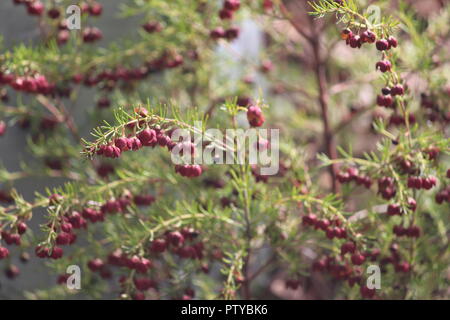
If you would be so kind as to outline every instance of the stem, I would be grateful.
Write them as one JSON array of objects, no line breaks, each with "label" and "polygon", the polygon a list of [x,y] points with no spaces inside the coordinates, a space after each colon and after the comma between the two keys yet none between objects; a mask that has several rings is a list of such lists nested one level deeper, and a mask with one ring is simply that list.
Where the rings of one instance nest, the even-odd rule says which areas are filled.
[{"label": "stem", "polygon": [[[328,108],[329,95],[326,83],[327,81],[325,71],[326,64],[321,60],[320,37],[320,32],[314,22],[310,20],[310,24],[309,25],[312,31],[311,33],[306,33],[303,25],[295,20],[282,1],[280,7],[281,12],[301,36],[305,38],[312,48],[314,57],[314,69],[319,93],[318,100],[321,110],[321,115],[323,126],[323,136],[327,154],[330,159],[333,160],[337,158],[337,154],[332,132],[329,121]],[[337,181],[336,177],[337,173],[337,164],[332,164],[329,168],[332,181],[332,188],[334,193],[340,193],[340,186]]]},{"label": "stem", "polygon": [[[321,56],[319,34],[314,37],[310,41],[313,50],[315,61],[314,66],[319,94],[318,100],[320,105],[323,128],[323,136],[328,157],[332,160],[337,158],[336,148],[332,132],[329,121],[328,106],[329,96],[326,84],[325,63],[321,61],[320,54]],[[341,190],[336,178],[337,172],[337,165],[333,163],[329,168],[330,173],[332,180],[333,193],[339,193]]]}]

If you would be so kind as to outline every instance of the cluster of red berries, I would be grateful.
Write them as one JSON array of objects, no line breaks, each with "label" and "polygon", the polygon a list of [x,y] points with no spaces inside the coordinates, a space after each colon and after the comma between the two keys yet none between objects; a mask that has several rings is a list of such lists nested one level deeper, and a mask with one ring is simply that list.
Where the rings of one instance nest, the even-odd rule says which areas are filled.
[{"label": "cluster of red berries", "polygon": [[86,43],[92,43],[102,39],[103,37],[102,31],[99,29],[95,27],[88,27],[83,30],[82,35],[83,41]]},{"label": "cluster of red berries", "polygon": [[[218,39],[222,38],[226,39],[230,41],[235,39],[239,36],[240,30],[238,27],[234,27],[232,26],[225,30],[221,27],[218,27],[210,31],[210,37],[214,39]],[[223,20],[229,20],[233,19],[234,14],[240,7],[240,0],[225,0],[223,4],[223,8],[219,12],[219,17]]]},{"label": "cluster of red berries", "polygon": [[[376,260],[380,253],[379,249],[374,249],[370,252],[366,252],[363,254],[358,253],[355,244],[351,242],[347,242],[342,245],[345,253],[338,257],[327,256],[317,260],[313,264],[312,269],[316,272],[327,272],[333,277],[338,280],[346,280],[351,288],[355,285],[359,285],[361,289],[361,295],[365,298],[373,298],[376,292],[375,289],[368,289],[364,282],[363,275],[363,271],[360,265],[363,264],[367,257],[374,261]],[[347,253],[351,254],[350,261],[345,259],[345,254]],[[349,263],[353,263],[353,266]]]},{"label": "cluster of red berries", "polygon": [[[359,252],[355,243],[351,241],[341,244],[341,255],[336,257],[330,256],[326,256],[315,261],[312,266],[313,271],[320,272],[329,272],[335,279],[342,280],[346,280],[350,287],[353,287],[355,284],[360,286],[360,292],[363,298],[373,298],[376,292],[375,289],[369,289],[363,279],[363,271],[360,266],[365,262],[369,260],[373,262],[379,260],[382,272],[386,271],[384,267],[388,264],[393,264],[395,272],[402,273],[406,273],[410,271],[411,267],[409,263],[401,260],[401,257],[398,249],[398,245],[394,243],[390,247],[390,251],[391,255],[383,258],[380,257],[381,250],[377,248],[373,248],[367,251]],[[411,229],[414,236],[420,235],[420,228],[418,232],[415,227]],[[350,259],[346,261],[345,257],[348,253],[350,255]]]},{"label": "cluster of red berries", "polygon": [[172,231],[164,233],[164,237],[153,240],[149,247],[149,251],[154,254],[159,254],[164,252],[169,249],[181,258],[186,259],[202,259],[204,256],[204,245],[202,241],[196,241],[200,233],[191,228],[183,228],[179,231]]},{"label": "cluster of red berries", "polygon": [[247,117],[249,124],[253,127],[258,127],[262,126],[265,121],[265,120],[264,116],[260,107],[255,105],[253,105],[248,107],[247,112]]},{"label": "cluster of red berries", "polygon": [[395,180],[391,177],[383,177],[379,179],[378,180],[378,192],[384,199],[389,200],[393,198],[396,194],[396,189],[394,181]]},{"label": "cluster of red berries", "polygon": [[[191,228],[183,228],[179,231],[167,231],[163,236],[152,241],[148,249],[149,254],[156,258],[163,252],[169,251],[177,255],[182,259],[194,259],[201,260],[204,256],[204,246],[203,242],[198,240],[199,233]],[[116,249],[108,255],[106,262],[99,258],[92,259],[88,263],[88,268],[93,272],[99,272],[103,278],[107,278],[103,273],[107,273],[109,279],[111,275],[107,265],[126,268],[131,270],[135,270],[138,274],[146,274],[151,269],[153,264],[151,260],[142,256],[125,254],[121,249]],[[145,292],[151,288],[157,289],[157,282],[145,276],[136,275],[133,279],[133,283],[136,291],[133,295],[132,299],[145,299]],[[191,299],[194,295],[193,289],[188,289],[182,299]],[[208,272],[209,268],[206,266],[202,266],[202,271]],[[126,278],[122,277],[118,281],[123,284]]]},{"label": "cluster of red berries", "polygon": [[106,145],[102,145],[97,149],[96,154],[111,158],[119,158],[122,152],[131,151],[129,150],[135,151],[140,149],[145,146],[151,147],[155,147],[156,145],[165,146],[169,148],[173,148],[174,144],[167,135],[165,135],[162,131],[147,128],[138,133],[136,136],[122,137],[117,138],[111,143]]},{"label": "cluster of red berries", "polygon": [[[100,89],[107,92],[112,91],[115,87],[119,85],[121,80],[124,84],[133,81],[137,81],[145,79],[152,73],[160,72],[166,69],[172,69],[184,64],[184,59],[180,54],[174,53],[164,54],[159,58],[154,59],[147,62],[144,65],[133,68],[118,67],[114,69],[109,69],[101,71],[95,75],[92,71],[84,75],[82,74],[74,74],[71,81],[79,85],[81,83],[87,87],[92,87],[96,86]],[[102,97],[97,102],[97,106],[100,108],[106,108],[110,106],[110,100],[106,97]],[[70,88],[68,93],[70,94]]]},{"label": "cluster of red berries", "polygon": [[335,219],[331,221],[325,218],[320,220],[315,214],[309,214],[302,217],[302,224],[305,226],[313,226],[316,230],[319,229],[325,232],[328,239],[338,238],[339,239],[343,239],[347,238],[347,233],[346,228],[342,227],[342,223],[340,219]]},{"label": "cluster of red berries", "polygon": [[27,9],[28,14],[31,15],[39,16],[42,15],[45,9],[44,5],[41,1],[37,0],[13,0],[13,3],[18,5],[21,4],[25,4]]},{"label": "cluster of red berries", "polygon": [[372,31],[368,30],[365,31],[358,35],[359,34],[354,34],[349,28],[345,29],[341,32],[341,38],[346,41],[346,44],[353,48],[361,48],[362,44],[367,43],[374,43],[376,39],[376,35]]},{"label": "cluster of red berries", "polygon": [[[13,0],[13,3],[18,5],[21,4],[26,4],[27,10],[30,15],[35,15],[40,16],[44,13],[45,7],[41,1],[37,0]],[[81,14],[88,14],[92,16],[99,16],[102,14],[103,8],[101,4],[92,0],[90,3],[83,2],[80,4]],[[60,12],[58,8],[52,8],[48,10],[47,15],[52,19],[56,19],[60,17]]]},{"label": "cluster of red berries", "polygon": [[82,14],[88,14],[91,16],[99,16],[102,14],[103,10],[103,6],[99,3],[95,1],[90,1],[89,3],[85,2],[80,3],[80,7]]},{"label": "cluster of red berries", "polygon": [[[430,94],[422,93],[421,96],[421,107],[425,110],[426,116],[429,120],[433,122],[438,121],[445,123],[450,123],[450,111],[446,110],[446,108],[439,105],[436,101],[437,100],[434,94]],[[449,95],[449,91],[447,91],[447,95]]]},{"label": "cluster of red berries", "polygon": [[[57,245],[52,248],[41,246],[37,246],[35,251],[37,256],[40,258],[47,258],[58,259],[63,256],[63,249],[57,246],[71,245],[76,242],[77,236],[74,232],[77,229],[86,229],[89,221],[90,223],[104,222],[106,214],[125,213],[132,202],[139,206],[147,206],[152,204],[156,199],[151,195],[144,194],[132,196],[131,194],[127,193],[117,199],[113,198],[96,208],[88,207],[84,208],[81,212],[73,211],[62,216],[60,220],[55,223],[50,223],[49,226],[56,234],[55,243]],[[55,205],[61,202],[63,198],[56,194],[54,194],[49,197],[49,205]]]},{"label": "cluster of red berries", "polygon": [[210,33],[211,38],[216,39],[224,38],[230,41],[235,39],[238,38],[240,30],[238,27],[231,27],[227,29],[226,30],[221,27],[216,27],[218,28],[213,29]]},{"label": "cluster of red berries", "polygon": [[[64,45],[69,40],[70,36],[70,32],[68,31],[67,24],[66,20],[62,19],[57,26],[57,31],[56,40],[59,45]],[[98,28],[92,27],[88,27],[82,31],[82,35],[84,43],[90,43],[99,40],[103,37],[102,32]],[[91,16],[100,16],[103,10],[102,5],[96,2],[87,3],[83,2],[80,6],[81,6],[81,14],[88,14]],[[50,19],[56,19],[60,18],[61,14],[60,10],[55,7],[48,10],[47,14]]]},{"label": "cluster of red berries", "polygon": [[[406,120],[404,116],[399,114],[393,113],[389,119],[389,124],[396,125],[394,126],[406,125]],[[409,112],[408,119],[409,124],[413,124],[416,123],[416,118],[414,114],[410,113]]]},{"label": "cluster of red berries", "polygon": [[422,151],[427,155],[427,156],[429,160],[434,160],[438,157],[440,153],[440,149],[438,147],[434,146],[431,146]]},{"label": "cluster of red berries", "polygon": [[195,178],[193,177],[198,177],[202,174],[203,170],[201,165],[195,164],[191,165],[189,164],[185,164],[183,165],[176,165],[175,168],[175,172],[179,174],[184,177]]},{"label": "cluster of red berries", "polygon": [[[143,274],[147,273],[152,266],[152,262],[147,258],[136,255],[129,256],[127,255],[119,249],[115,250],[115,251],[108,255],[108,263],[113,266],[124,267],[130,269],[135,270],[139,273]],[[103,261],[99,260],[102,262],[101,264],[95,264],[93,268],[89,268],[93,271],[100,270],[103,266]],[[92,266],[92,261],[91,264]]]},{"label": "cluster of red berries", "polygon": [[407,182],[407,187],[411,189],[422,189],[429,190],[433,188],[437,184],[437,180],[434,176],[424,177],[419,177],[411,176],[413,177],[408,177]]},{"label": "cluster of red berries", "polygon": [[219,11],[219,16],[222,20],[233,19],[234,14],[240,7],[240,0],[225,0],[223,4],[223,8]]},{"label": "cluster of red berries", "polygon": [[[95,154],[111,158],[119,158],[123,152],[131,150],[135,151],[140,149],[145,146],[152,147],[158,146],[167,147],[169,151],[176,148],[181,152],[186,148],[190,150],[193,155],[195,150],[195,145],[189,142],[183,142],[177,143],[171,140],[171,138],[159,129],[153,129],[147,128],[138,133],[136,136],[130,137],[122,137],[114,139],[114,141],[108,144],[99,146]],[[203,170],[202,166],[194,164],[175,165],[175,172],[182,176],[192,178],[200,176],[202,174]],[[187,148],[185,144],[189,144]]]},{"label": "cluster of red berries", "polygon": [[56,88],[55,84],[49,82],[45,76],[38,74],[23,76],[16,76],[10,73],[4,73],[0,71],[0,85],[8,85],[15,90],[24,92],[29,93],[38,94],[49,95],[54,93]]},{"label": "cluster of red berries", "polygon": [[405,91],[404,87],[400,84],[395,84],[392,88],[386,87],[381,90],[382,94],[378,95],[377,98],[377,105],[382,106],[387,108],[392,106],[394,103],[394,97],[397,96],[401,96],[403,95]]},{"label": "cluster of red berries", "polygon": [[447,186],[447,188],[443,189],[436,194],[435,199],[438,204],[441,204],[445,202],[450,203],[450,186]]},{"label": "cluster of red berries", "polygon": [[369,190],[372,184],[372,180],[369,176],[360,175],[358,169],[356,168],[351,167],[344,171],[342,171],[338,172],[337,177],[338,181],[341,183],[349,183],[353,181],[358,185],[364,185]]},{"label": "cluster of red berries", "polygon": [[395,225],[393,228],[393,232],[397,237],[406,236],[412,238],[416,238],[420,237],[421,233],[421,231],[420,227],[416,226],[411,226],[407,228],[404,227],[400,225]]},{"label": "cluster of red berries", "polygon": [[20,245],[21,243],[21,237],[27,230],[27,226],[25,222],[21,221],[22,222],[19,222],[14,226],[12,230],[15,230],[15,234],[5,230],[4,229],[1,233],[1,237],[5,242],[8,245]]}]

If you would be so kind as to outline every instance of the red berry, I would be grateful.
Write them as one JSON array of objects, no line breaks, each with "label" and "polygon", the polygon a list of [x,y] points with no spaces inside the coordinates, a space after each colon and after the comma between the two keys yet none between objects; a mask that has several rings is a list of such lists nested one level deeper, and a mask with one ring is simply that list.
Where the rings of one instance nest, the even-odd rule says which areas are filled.
[{"label": "red berry", "polygon": [[4,231],[2,233],[2,237],[3,237],[5,242],[9,245],[20,245],[21,243],[20,235],[18,234],[10,234]]},{"label": "red berry", "polygon": [[390,61],[386,60],[383,60],[376,63],[376,70],[379,70],[384,73],[390,71],[391,71],[392,65]]},{"label": "red berry", "polygon": [[326,231],[330,225],[330,221],[327,219],[322,219],[317,222],[316,227],[324,231]]},{"label": "red berry", "polygon": [[361,35],[361,38],[362,42],[370,43],[374,43],[376,39],[376,34],[369,30],[365,30]]},{"label": "red berry", "polygon": [[40,258],[48,258],[49,256],[49,249],[46,247],[41,246],[37,246],[35,249],[36,256]]},{"label": "red berry", "polygon": [[30,15],[34,15],[41,16],[44,10],[44,6],[42,2],[38,0],[35,0],[35,1],[27,3],[27,10]]},{"label": "red berry", "polygon": [[152,264],[150,260],[145,258],[141,258],[139,262],[136,264],[134,268],[140,273],[146,273],[152,266]]},{"label": "red berry", "polygon": [[433,187],[433,183],[432,179],[428,178],[422,178],[422,186],[424,189],[429,190]]},{"label": "red berry", "polygon": [[401,208],[399,204],[389,204],[387,208],[387,214],[391,216],[396,215],[400,215],[401,213]]},{"label": "red berry", "polygon": [[16,278],[20,273],[20,271],[18,267],[14,265],[9,265],[5,270],[5,274],[7,278],[12,279]]},{"label": "red berry", "polygon": [[302,217],[302,223],[305,225],[315,225],[317,222],[317,216],[314,214],[309,214],[307,215]]},{"label": "red berry", "polygon": [[399,84],[395,85],[395,86],[391,88],[391,93],[393,96],[398,95],[403,95],[404,93],[404,87],[400,84]]},{"label": "red berry", "polygon": [[383,87],[381,91],[383,95],[387,95],[391,94],[391,89],[388,87]]},{"label": "red berry", "polygon": [[238,38],[240,31],[241,30],[237,27],[231,27],[225,31],[225,38],[230,41],[235,39]]},{"label": "red berry", "polygon": [[4,135],[6,131],[6,123],[4,121],[0,121],[0,137]]},{"label": "red berry", "polygon": [[391,35],[388,39],[389,47],[394,47],[395,49],[398,45],[398,42],[396,38],[392,36]]},{"label": "red berry", "polygon": [[393,231],[395,235],[400,237],[401,236],[402,236],[406,235],[406,229],[401,226],[397,225],[396,224],[393,228]]},{"label": "red berry", "polygon": [[145,294],[141,292],[136,292],[132,294],[132,299],[135,300],[145,300]]},{"label": "red berry", "polygon": [[63,201],[64,198],[61,196],[57,194],[52,194],[49,198],[49,205],[56,205],[62,201]]},{"label": "red berry", "polygon": [[273,1],[271,0],[264,0],[263,3],[263,7],[265,11],[269,11],[273,9]]},{"label": "red berry", "polygon": [[388,40],[384,39],[379,39],[381,40],[376,41],[376,48],[380,51],[388,50],[390,48],[390,44],[389,44]]},{"label": "red berry", "polygon": [[88,267],[92,272],[96,272],[101,270],[104,266],[104,262],[100,259],[99,258],[95,258],[95,259],[89,261],[88,263]]},{"label": "red berry", "polygon": [[410,271],[411,269],[411,267],[409,263],[405,262],[401,262],[395,265],[395,271],[397,272],[401,272],[406,273]]},{"label": "red berry", "polygon": [[134,277],[133,282],[136,288],[137,289],[141,291],[146,291],[151,288],[154,288],[156,285],[156,283],[152,280],[148,278],[135,278]]},{"label": "red berry", "polygon": [[61,231],[68,233],[70,233],[72,230],[72,224],[68,222],[65,222],[60,225]]},{"label": "red berry", "polygon": [[170,243],[175,246],[180,246],[184,243],[184,239],[183,235],[179,232],[178,231],[174,231],[169,233],[168,232],[167,238]]},{"label": "red berry", "polygon": [[96,2],[92,3],[91,4],[88,10],[90,15],[93,16],[100,16],[102,13],[103,9],[102,5]]},{"label": "red berry", "polygon": [[98,28],[94,27],[87,27],[87,28],[83,30],[83,35],[82,33],[83,39],[83,41],[87,43],[91,43],[101,39],[103,37],[102,33]]},{"label": "red berry", "polygon": [[150,251],[154,253],[161,253],[165,251],[167,247],[167,244],[165,240],[163,239],[155,239],[152,243],[150,247]]},{"label": "red berry", "polygon": [[337,175],[337,180],[341,183],[345,183],[350,181],[350,176],[348,172],[339,172]]},{"label": "red berry", "polygon": [[60,14],[60,12],[58,8],[50,8],[52,9],[48,10],[47,14],[51,19],[55,19],[59,18]]},{"label": "red berry", "polygon": [[50,256],[51,258],[57,260],[55,259],[60,259],[63,255],[63,249],[59,247],[54,247]]},{"label": "red berry", "polygon": [[229,20],[233,18],[233,11],[225,9],[223,9],[219,11],[219,15],[220,19],[225,20]]},{"label": "red berry", "polygon": [[247,118],[251,126],[257,127],[261,126],[264,122],[264,116],[263,116],[261,108],[258,106],[250,106],[247,110]]},{"label": "red berry", "polygon": [[17,225],[17,231],[20,235],[24,234],[27,230],[27,225],[23,222],[19,222]]},{"label": "red berry", "polygon": [[7,258],[9,255],[9,250],[7,248],[3,247],[0,246],[0,260],[3,259]]},{"label": "red berry", "polygon": [[155,22],[149,22],[145,23],[142,27],[145,31],[149,33],[160,32],[162,29],[162,25],[157,21]]},{"label": "red berry", "polygon": [[59,275],[57,279],[57,284],[64,285],[62,284],[66,284],[68,279],[69,279],[70,275],[68,274],[61,274],[63,275]]},{"label": "red berry", "polygon": [[344,255],[347,253],[351,253],[353,254],[356,250],[356,246],[354,242],[347,242],[343,244],[342,243],[341,250],[341,254]]},{"label": "red berry", "polygon": [[270,60],[266,60],[264,61],[263,61],[260,68],[261,72],[266,73],[270,72],[273,68],[273,64]]},{"label": "red berry", "polygon": [[71,239],[71,237],[69,233],[62,232],[58,234],[55,241],[56,241],[56,244],[61,245],[66,245],[70,243]]},{"label": "red berry", "polygon": [[375,289],[370,289],[366,286],[361,286],[360,291],[361,294],[363,298],[372,298],[374,297],[376,292]]},{"label": "red berry", "polygon": [[365,256],[359,253],[355,253],[351,256],[351,260],[354,265],[361,265],[363,264],[365,260]]},{"label": "red berry", "polygon": [[421,231],[420,227],[416,226],[411,226],[406,230],[406,234],[410,237],[416,238],[420,237]]},{"label": "red berry", "polygon": [[353,32],[349,29],[345,29],[341,31],[341,36],[342,40],[346,40],[350,41],[348,40],[353,36]]},{"label": "red berry", "polygon": [[235,11],[239,9],[240,7],[240,0],[225,0],[224,4],[224,8],[228,10]]},{"label": "red berry", "polygon": [[136,205],[141,206],[147,206],[152,204],[155,200],[155,198],[151,195],[138,195],[134,196],[134,201]]},{"label": "red berry", "polygon": [[326,229],[326,237],[331,240],[332,239],[336,236],[336,233],[334,228],[330,228]]},{"label": "red berry", "polygon": [[349,39],[349,43],[350,47],[355,48],[361,48],[362,43],[361,39],[359,35],[352,35]]},{"label": "red berry", "polygon": [[416,200],[410,197],[409,197],[407,201],[408,205],[409,208],[413,211],[415,211],[417,207],[417,203]]},{"label": "red berry", "polygon": [[128,139],[125,137],[121,137],[114,140],[114,142],[115,146],[119,148],[121,151],[122,152],[127,151],[129,150],[128,143]]},{"label": "red berry", "polygon": [[151,129],[146,129],[138,133],[137,137],[140,141],[142,145],[146,146],[150,146],[155,143],[157,142],[156,134],[155,130]]},{"label": "red berry", "polygon": [[218,27],[212,30],[211,29],[210,36],[213,40],[214,39],[224,38],[225,36],[225,31],[222,27]]}]

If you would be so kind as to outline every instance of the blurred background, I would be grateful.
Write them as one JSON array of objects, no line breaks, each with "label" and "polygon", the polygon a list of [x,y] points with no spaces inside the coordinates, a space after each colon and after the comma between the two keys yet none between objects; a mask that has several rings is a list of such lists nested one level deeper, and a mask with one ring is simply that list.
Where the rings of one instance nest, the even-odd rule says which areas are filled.
[{"label": "blurred background", "polygon": [[[259,65],[264,61],[264,56],[261,52],[271,40],[260,27],[264,22],[245,18],[240,20],[241,36],[228,47],[218,46],[216,53],[218,57],[232,62],[223,66],[220,73],[229,80],[227,86],[236,87],[247,76],[251,76],[254,85],[245,94],[256,97],[263,96],[273,107],[270,112],[280,127],[288,120],[292,120],[291,124],[304,125],[305,118],[288,119],[291,111],[308,116],[311,108],[303,97],[293,99],[288,89],[291,83],[307,91],[311,88],[308,74],[312,58],[312,54],[289,23],[280,22],[270,27],[283,34],[289,42],[284,59],[293,59],[295,63],[301,62],[299,70],[291,71],[292,65],[286,64],[277,71],[277,78],[269,78],[259,72],[246,74],[248,64]],[[330,88],[332,96],[336,95],[336,108],[330,111],[332,120],[351,115],[353,109],[363,108],[373,103],[375,96],[371,82],[375,77],[372,64],[368,65],[367,61],[375,59],[375,53],[358,57],[342,43],[334,46],[331,56],[341,67],[352,61],[355,69],[348,72],[341,72],[342,81],[335,82]],[[9,280],[0,273],[0,299],[23,298],[24,291],[44,289],[56,283],[55,275],[50,275],[44,267],[42,260],[32,259],[26,263],[20,262],[16,254],[13,263],[18,264],[22,274],[14,280]],[[39,34],[35,18],[28,16],[23,8],[15,6],[10,0],[2,0],[0,4],[0,33],[3,37],[4,47],[8,48],[21,43],[30,44],[37,39]],[[126,37],[140,26],[140,16],[123,19],[119,18],[120,6],[125,1],[117,0],[100,1],[103,6],[103,15],[93,23],[103,31],[104,38],[98,45],[106,45],[111,41]],[[11,172],[20,170],[21,161],[30,162],[30,155],[24,151],[27,135],[14,125],[8,132],[8,139],[0,139],[0,162]],[[357,154],[375,145],[374,137],[366,134],[372,120],[372,113],[363,114],[358,126],[349,125],[348,131],[342,133],[341,142],[354,140],[354,149]],[[16,181],[15,186],[26,199],[31,201],[36,191],[43,192],[44,188],[60,185],[64,180],[56,178],[50,179],[33,178]],[[450,0],[409,0],[419,17],[425,20],[431,20]],[[271,281],[269,297],[290,298],[310,298],[307,293],[300,291],[293,292],[284,290],[283,274],[275,274],[273,279],[265,279],[261,281]],[[82,124],[87,114],[86,110],[93,107],[95,94],[94,90],[84,88],[74,108],[76,121]],[[306,1],[301,0],[285,1],[293,15],[305,20],[305,28],[308,28],[305,5]],[[311,128],[310,132],[298,133],[307,137],[303,140],[313,142],[321,139],[321,123],[312,121],[305,126]],[[36,210],[30,226],[34,231],[43,220],[44,210]],[[359,80],[354,83],[346,83],[351,72],[358,74]],[[309,153],[314,154],[322,150],[317,144],[311,143]],[[423,85],[419,79],[412,79],[410,83],[420,89]],[[91,128],[82,126],[82,136],[87,136]],[[325,174],[323,180],[318,182],[324,185],[330,184]],[[358,89],[348,94],[343,91],[349,88],[355,88],[355,84]],[[363,139],[352,139],[357,135],[362,135]],[[353,101],[351,106],[345,104],[346,101]],[[10,101],[16,101],[11,92]],[[393,7],[400,2],[393,0]],[[293,53],[286,53],[293,48]],[[374,4],[378,1],[367,1]],[[33,251],[27,254],[34,255]],[[320,278],[318,287],[320,291]]]}]

